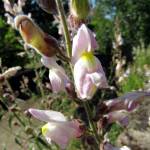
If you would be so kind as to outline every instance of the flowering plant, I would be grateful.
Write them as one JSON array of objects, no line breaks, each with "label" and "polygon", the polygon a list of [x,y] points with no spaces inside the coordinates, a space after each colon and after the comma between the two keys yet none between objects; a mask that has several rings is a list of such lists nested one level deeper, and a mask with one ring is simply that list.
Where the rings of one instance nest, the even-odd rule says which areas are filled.
[{"label": "flowering plant", "polygon": [[[73,119],[75,118],[68,119],[60,112],[52,110],[42,110],[33,108],[29,108],[27,112],[34,117],[47,123],[42,128],[42,134],[50,145],[54,143],[60,147],[60,149],[66,149],[72,139],[81,139],[85,143],[87,142],[91,149],[98,150],[103,150],[128,149],[125,145],[123,148],[116,148],[110,144],[107,135],[107,127],[113,123],[116,122],[125,127],[128,125],[129,120],[128,115],[139,106],[145,97],[149,97],[150,93],[146,91],[137,91],[125,94],[124,96],[105,101],[101,101],[99,105],[95,106],[89,104],[92,104],[96,94],[100,96],[99,91],[105,91],[112,89],[108,82],[105,72],[99,59],[94,54],[94,50],[98,49],[98,44],[96,40],[96,34],[91,31],[88,27],[88,16],[90,13],[90,5],[88,0],[82,0],[82,2],[78,0],[70,0],[70,11],[72,18],[67,22],[63,6],[61,0],[37,0],[38,5],[47,12],[53,14],[59,21],[62,26],[65,39],[65,46],[60,44],[53,36],[49,35],[42,30],[29,15],[24,14],[22,8],[25,4],[25,0],[18,0],[18,3],[12,6],[9,0],[4,0],[4,4],[5,10],[11,14],[11,16],[7,14],[8,22],[10,24],[19,32],[25,44],[36,51],[40,55],[42,64],[49,69],[49,79],[52,92],[56,94],[63,92],[72,98],[72,103],[74,103],[78,106],[84,107],[84,111],[86,114],[83,119]],[[70,77],[69,72],[64,69],[62,61],[68,64],[66,65],[70,67]],[[87,141],[89,135],[93,140],[94,145],[91,145]],[[50,2],[55,8],[50,7]],[[59,65],[58,60],[62,62]],[[84,6],[81,11],[81,6]]]}]

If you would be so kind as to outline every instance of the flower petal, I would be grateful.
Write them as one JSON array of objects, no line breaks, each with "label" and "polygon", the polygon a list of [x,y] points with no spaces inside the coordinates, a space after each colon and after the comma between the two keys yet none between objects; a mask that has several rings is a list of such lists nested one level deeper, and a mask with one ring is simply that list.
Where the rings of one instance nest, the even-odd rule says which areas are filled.
[{"label": "flower petal", "polygon": [[68,86],[69,81],[68,77],[63,73],[59,71],[61,70],[56,69],[52,68],[54,69],[50,69],[49,72],[49,78],[51,83],[52,89],[53,92],[56,93],[60,92],[61,91],[65,91],[67,84]]},{"label": "flower petal", "polygon": [[129,147],[125,146],[124,146],[120,148],[114,146],[107,142],[104,143],[104,148],[102,149],[107,150],[131,150]]},{"label": "flower petal", "polygon": [[43,56],[41,59],[41,63],[46,67],[50,69],[50,68],[55,67],[59,66],[58,65],[56,62],[56,58],[54,57],[49,57]]},{"label": "flower petal", "polygon": [[[97,86],[100,88],[108,88],[108,84],[106,76],[102,66],[99,60],[97,60],[99,59],[95,57],[96,64],[97,68],[97,71],[99,75],[101,78],[101,79],[99,83],[97,83]],[[94,83],[94,80],[93,81]]]},{"label": "flower petal", "polygon": [[91,99],[94,95],[96,91],[96,89],[97,89],[95,85],[92,81],[89,75],[87,74],[85,77],[83,85],[83,94],[81,98],[83,99],[87,98],[85,99]]},{"label": "flower petal", "polygon": [[83,94],[83,89],[82,91],[83,83],[84,79],[87,72],[86,68],[84,67],[82,61],[81,60],[77,60],[79,61],[75,64],[74,69],[74,78],[75,84],[77,91],[77,93],[79,96]]},{"label": "flower petal", "polygon": [[61,113],[56,111],[48,110],[40,110],[31,108],[28,110],[31,114],[32,115],[36,118],[42,121],[48,122],[53,121],[61,121],[59,122],[63,121],[62,122],[66,121],[66,117]]},{"label": "flower petal", "polygon": [[68,84],[69,83],[70,83],[69,79],[65,73],[64,69],[56,63],[56,58],[54,57],[43,57],[42,56],[41,61],[43,64],[45,66],[50,69],[49,72],[49,78],[51,83],[52,89],[52,91],[56,93],[61,91],[65,91],[66,87]]},{"label": "flower petal", "polygon": [[112,123],[117,122],[123,126],[127,126],[129,122],[128,117],[127,111],[121,110],[119,111],[115,111],[108,113],[110,114],[108,114],[104,116],[108,119],[108,123]]},{"label": "flower petal", "polygon": [[138,91],[134,92],[128,93],[121,97],[114,99],[106,101],[105,103],[109,109],[110,111],[121,110],[123,109],[128,111],[132,111],[137,108],[138,105],[142,102],[145,97],[149,97],[150,95],[150,93],[148,92],[141,92]]},{"label": "flower petal", "polygon": [[105,74],[101,65],[100,61],[90,52],[85,52],[75,64],[74,69],[74,78],[77,91],[79,98],[84,99],[91,99],[94,95],[96,91],[97,87],[102,88],[107,88],[108,86],[108,85]]},{"label": "flower petal", "polygon": [[72,54],[72,61],[74,65],[75,63],[79,58],[82,54],[82,53],[86,52],[90,52],[96,48],[97,47],[97,43],[93,34],[86,26],[84,23],[79,29],[76,36],[73,39]]},{"label": "flower petal", "polygon": [[72,138],[76,138],[80,133],[81,136],[81,131],[79,127],[77,127],[75,123],[71,121],[66,121],[68,122],[50,122],[46,124],[46,125],[42,127],[42,132],[45,137],[47,138],[45,139],[50,139],[61,147],[61,149],[65,149],[66,147],[69,143],[69,142]]}]

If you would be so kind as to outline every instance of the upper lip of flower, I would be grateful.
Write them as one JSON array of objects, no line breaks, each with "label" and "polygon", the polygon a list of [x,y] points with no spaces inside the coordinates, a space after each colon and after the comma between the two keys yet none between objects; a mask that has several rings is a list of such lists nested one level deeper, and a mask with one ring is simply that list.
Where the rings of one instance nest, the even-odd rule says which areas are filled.
[{"label": "upper lip of flower", "polygon": [[96,40],[93,33],[87,28],[85,24],[82,24],[82,25],[79,29],[77,33],[73,39],[72,54],[72,63],[75,64],[75,63],[82,55],[83,54],[86,52],[91,52],[98,47]]},{"label": "upper lip of flower", "polygon": [[18,15],[20,16],[16,16],[15,21],[15,25],[16,29],[20,29],[19,28],[22,23],[22,22],[31,20],[29,19],[30,18],[25,15]]}]

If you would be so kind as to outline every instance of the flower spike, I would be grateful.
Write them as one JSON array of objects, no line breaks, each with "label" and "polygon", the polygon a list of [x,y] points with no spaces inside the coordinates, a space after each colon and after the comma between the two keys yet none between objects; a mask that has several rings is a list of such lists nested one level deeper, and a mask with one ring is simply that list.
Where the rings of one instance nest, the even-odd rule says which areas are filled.
[{"label": "flower spike", "polygon": [[49,67],[49,77],[52,88],[52,91],[55,93],[57,93],[61,91],[66,91],[66,88],[69,83],[70,83],[70,81],[66,74],[64,69],[56,63],[55,57],[50,57],[52,58],[46,57],[42,57],[41,61],[45,67],[46,66],[48,69]]}]

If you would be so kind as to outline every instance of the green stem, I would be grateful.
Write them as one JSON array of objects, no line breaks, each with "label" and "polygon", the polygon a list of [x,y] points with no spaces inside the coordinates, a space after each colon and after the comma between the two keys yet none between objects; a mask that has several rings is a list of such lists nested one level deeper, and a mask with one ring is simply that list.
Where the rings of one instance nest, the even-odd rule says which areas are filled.
[{"label": "green stem", "polygon": [[33,135],[36,139],[37,141],[41,143],[44,147],[50,149],[48,150],[52,150],[51,146],[49,145],[51,144],[49,144],[43,140],[40,136],[37,136],[33,134]]},{"label": "green stem", "polygon": [[63,28],[66,44],[67,54],[70,59],[71,57],[71,52],[72,54],[71,50],[72,52],[71,43],[69,31],[67,25],[65,14],[64,9],[62,5],[62,4],[61,0],[54,0],[56,1],[57,9],[61,20],[62,26],[63,24]]},{"label": "green stem", "polygon": [[92,130],[94,134],[97,145],[99,145],[100,141],[99,135],[97,134],[97,130],[95,125],[93,121],[92,120],[92,113],[89,105],[88,102],[83,102],[84,107],[89,121],[90,127]]},{"label": "green stem", "polygon": [[5,81],[6,85],[9,89],[11,93],[14,97],[16,97],[10,84],[7,78]]},{"label": "green stem", "polygon": [[[41,144],[47,148],[49,148],[51,150],[53,149],[50,147],[51,146],[47,144],[41,137],[37,136],[33,133],[31,134],[37,139],[35,140],[41,143]],[[24,128],[26,125],[22,120],[18,114],[14,112],[13,115],[14,113],[14,115]],[[39,146],[38,144],[37,146]]]},{"label": "green stem", "polygon": [[37,70],[35,68],[36,79],[37,77],[37,83],[39,87],[40,93],[42,97],[43,99],[44,97],[45,93],[44,95],[44,90],[42,86],[42,81],[39,74]]},{"label": "green stem", "polygon": [[15,112],[13,112],[13,113],[16,118],[20,123],[24,128],[26,125],[22,120],[19,115]]}]

